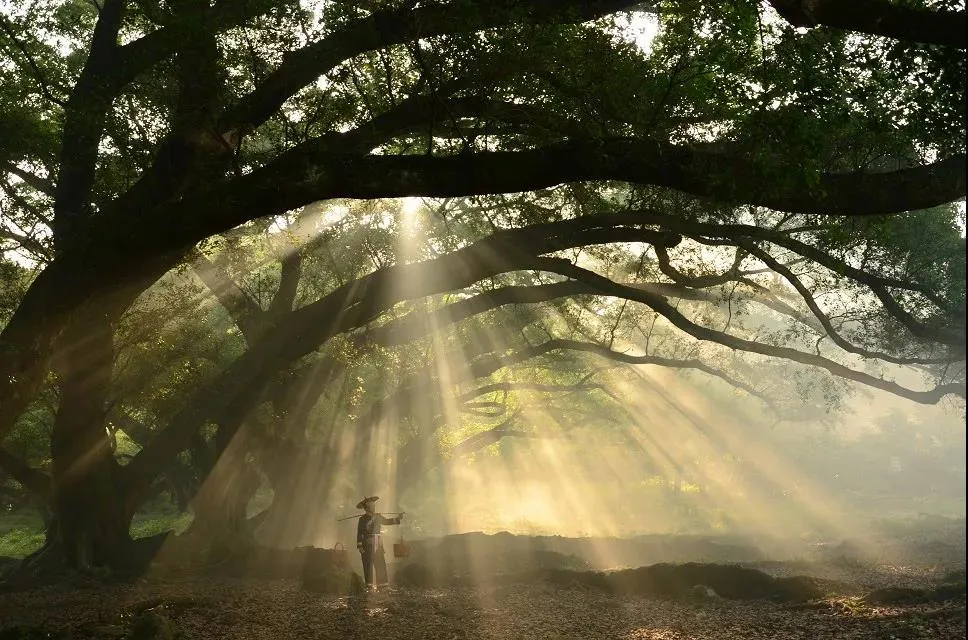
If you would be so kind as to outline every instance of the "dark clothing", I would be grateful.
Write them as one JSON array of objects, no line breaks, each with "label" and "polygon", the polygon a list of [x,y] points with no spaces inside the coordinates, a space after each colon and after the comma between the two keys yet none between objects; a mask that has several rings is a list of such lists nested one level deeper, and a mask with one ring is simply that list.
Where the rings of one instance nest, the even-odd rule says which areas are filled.
[{"label": "dark clothing", "polygon": [[[382,544],[381,525],[393,525],[400,524],[401,518],[386,518],[379,514],[365,514],[358,519],[357,546],[361,553],[364,572],[364,578],[367,585],[387,583],[387,572],[384,549]],[[373,572],[374,568],[376,570],[375,583]]]},{"label": "dark clothing", "polygon": [[388,580],[387,575],[387,567],[385,557],[385,552],[381,543],[377,542],[376,545],[367,543],[361,548],[361,558],[363,565],[365,584],[368,586],[373,585],[386,584]]},{"label": "dark clothing", "polygon": [[380,514],[365,514],[358,519],[357,544],[358,546],[364,543],[364,538],[368,535],[380,535],[382,531],[381,525],[395,525],[400,524],[402,518],[386,518]]}]

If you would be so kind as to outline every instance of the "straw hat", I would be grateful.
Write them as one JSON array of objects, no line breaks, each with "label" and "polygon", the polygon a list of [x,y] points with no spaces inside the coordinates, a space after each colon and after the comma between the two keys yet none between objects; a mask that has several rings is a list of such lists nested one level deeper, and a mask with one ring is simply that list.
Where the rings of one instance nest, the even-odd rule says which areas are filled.
[{"label": "straw hat", "polygon": [[366,497],[358,503],[357,502],[356,509],[364,509],[366,504],[369,503],[375,502],[380,499],[378,496],[369,496],[371,497]]}]

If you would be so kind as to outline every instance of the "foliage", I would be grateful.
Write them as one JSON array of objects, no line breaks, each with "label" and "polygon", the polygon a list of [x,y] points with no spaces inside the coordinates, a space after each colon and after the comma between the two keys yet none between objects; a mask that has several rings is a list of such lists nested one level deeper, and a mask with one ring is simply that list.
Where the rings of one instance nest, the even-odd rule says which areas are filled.
[{"label": "foliage", "polygon": [[0,556],[22,558],[39,549],[45,541],[45,534],[39,518],[32,514],[4,514],[0,521]]}]

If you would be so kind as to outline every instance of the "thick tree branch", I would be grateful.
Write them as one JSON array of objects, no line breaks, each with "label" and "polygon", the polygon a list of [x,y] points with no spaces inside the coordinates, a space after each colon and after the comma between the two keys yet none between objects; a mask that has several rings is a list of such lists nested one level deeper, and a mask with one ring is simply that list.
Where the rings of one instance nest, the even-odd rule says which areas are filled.
[{"label": "thick tree branch", "polygon": [[510,271],[544,268],[544,265],[567,261],[555,258],[536,258],[537,255],[575,247],[614,242],[641,242],[673,246],[680,240],[676,236],[647,229],[623,227],[600,227],[594,219],[584,219],[582,224],[549,223],[499,232],[459,250],[432,260],[383,268],[340,287],[320,300],[296,311],[285,325],[285,332],[299,337],[299,341],[289,341],[282,352],[300,357],[307,348],[313,348],[326,338],[364,325],[398,302],[455,290],[468,286],[484,278]]},{"label": "thick tree branch", "polygon": [[55,193],[55,187],[50,181],[31,172],[22,169],[12,162],[4,161],[2,164],[2,169],[20,178],[23,182],[39,192],[45,195],[53,197]]},{"label": "thick tree branch", "polygon": [[202,254],[197,254],[192,263],[192,267],[197,276],[216,297],[232,318],[249,344],[253,344],[262,330],[261,318],[263,311],[256,302],[249,297],[227,273]]},{"label": "thick tree branch", "polygon": [[50,260],[52,256],[50,251],[36,239],[22,234],[19,234],[7,228],[0,228],[0,239],[6,239],[11,240],[17,243],[25,250],[36,255],[39,258],[44,261]]},{"label": "thick tree branch", "polygon": [[[305,144],[284,154],[266,166],[238,179],[197,189],[175,211],[159,210],[138,224],[159,222],[173,230],[168,240],[189,243],[236,226],[254,217],[281,213],[322,199],[421,196],[451,197],[529,191],[571,182],[598,180],[617,180],[668,187],[721,201],[753,204],[790,212],[841,216],[881,214],[928,208],[964,197],[966,164],[963,154],[917,168],[881,173],[827,174],[819,176],[815,187],[788,178],[804,174],[800,168],[774,166],[764,170],[742,159],[648,140],[612,139],[600,142],[571,141],[527,151],[470,153],[447,157],[370,155],[331,156],[320,153],[331,142]],[[131,216],[110,216],[111,225],[131,226]],[[776,173],[788,173],[786,180],[773,179]]]},{"label": "thick tree branch", "polygon": [[179,48],[175,57],[178,86],[177,102],[172,121],[171,130],[159,145],[152,166],[143,173],[138,181],[113,203],[113,209],[123,211],[140,211],[146,209],[156,209],[163,203],[176,201],[190,184],[204,183],[221,179],[239,140],[233,132],[220,133],[213,125],[220,102],[220,87],[225,71],[220,63],[220,56],[215,34],[205,28],[203,4],[173,0],[171,5],[180,21],[194,25],[194,30],[185,34],[185,41]]},{"label": "thick tree branch", "polygon": [[[529,286],[509,286],[490,290],[442,307],[434,312],[414,312],[370,330],[365,336],[365,341],[387,345],[401,345],[468,318],[508,304],[532,304],[567,297],[598,294],[597,290],[588,284],[572,280]],[[626,286],[647,290],[663,296],[721,305],[726,301],[720,293],[682,285],[657,282],[628,282]],[[745,299],[764,306],[789,317],[819,333],[823,331],[823,327],[761,287],[751,287],[752,291],[743,295]]]},{"label": "thick tree branch", "polygon": [[512,427],[516,422],[520,411],[516,413],[500,424],[475,435],[470,436],[452,447],[449,452],[449,459],[453,460],[477,451],[506,437],[535,438],[542,437],[538,434],[527,431],[513,429]]},{"label": "thick tree branch", "polygon": [[415,9],[379,11],[343,26],[320,41],[286,55],[281,65],[221,119],[219,131],[235,129],[246,132],[266,121],[289,98],[343,61],[365,52],[443,34],[474,32],[513,23],[530,23],[582,22],[636,5],[633,0],[475,0],[471,2],[427,6]]},{"label": "thick tree branch", "polygon": [[71,93],[66,109],[60,157],[60,167],[55,192],[55,209],[54,222],[55,248],[60,252],[64,244],[75,241],[82,235],[74,233],[75,226],[90,213],[89,195],[94,182],[98,151],[107,113],[112,103],[113,93],[107,82],[110,71],[116,64],[117,40],[125,4],[125,0],[104,0],[93,34],[90,52],[86,63]]},{"label": "thick tree branch", "polygon": [[592,289],[583,283],[575,281],[560,282],[530,286],[510,286],[494,289],[445,306],[432,313],[412,313],[381,326],[371,329],[365,336],[366,340],[377,344],[390,345],[401,345],[428,334],[431,330],[437,330],[470,317],[507,304],[529,304],[543,302],[564,297],[595,293]]},{"label": "thick tree branch", "polygon": [[800,27],[813,27],[819,25],[853,31],[911,42],[940,45],[966,49],[966,11],[937,10],[912,7],[887,0],[851,0],[847,2],[839,0],[769,0],[773,7],[792,25]]},{"label": "thick tree branch", "polygon": [[[619,239],[675,244],[676,238],[649,230],[622,228],[599,229],[588,219],[581,226],[552,223],[497,233],[467,247],[433,260],[384,268],[340,287],[318,301],[294,311],[276,325],[211,383],[202,389],[188,406],[172,419],[171,426],[157,435],[124,470],[136,491],[141,491],[160,472],[169,456],[185,448],[203,420],[227,411],[240,417],[259,403],[270,380],[280,368],[311,352],[332,336],[364,325],[398,302],[462,288],[494,274],[564,261],[548,258],[537,261],[534,255],[587,243],[615,241]],[[230,429],[223,437],[231,438]]]},{"label": "thick tree branch", "polygon": [[[441,123],[460,118],[471,118],[488,122],[502,122],[539,127],[543,132],[551,131],[559,135],[580,135],[583,131],[578,123],[538,107],[488,99],[477,96],[447,97],[452,93],[465,88],[468,83],[465,77],[440,86],[433,95],[419,94],[407,98],[393,107],[354,129],[344,133],[333,133],[304,144],[307,148],[314,147],[320,155],[365,154],[375,147],[397,136],[426,129],[428,134],[430,123]],[[508,67],[481,70],[481,80],[485,83],[512,72]],[[440,135],[439,128],[434,128],[433,135]]]},{"label": "thick tree branch", "polygon": [[115,94],[139,75],[145,73],[154,66],[172,57],[187,40],[202,31],[213,35],[244,23],[269,11],[278,4],[277,0],[219,0],[215,5],[188,16],[178,14],[164,27],[126,44],[118,49],[118,63],[112,70],[109,77],[111,91]]},{"label": "thick tree branch", "polygon": [[302,268],[301,256],[296,248],[292,246],[292,250],[281,260],[280,283],[267,311],[267,317],[271,319],[280,317],[284,314],[291,311],[295,300]]}]

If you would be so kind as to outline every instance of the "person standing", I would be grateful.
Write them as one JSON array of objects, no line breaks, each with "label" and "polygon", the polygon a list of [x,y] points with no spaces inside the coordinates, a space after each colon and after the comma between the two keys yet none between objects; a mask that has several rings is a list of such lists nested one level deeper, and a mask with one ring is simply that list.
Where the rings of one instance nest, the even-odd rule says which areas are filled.
[{"label": "person standing", "polygon": [[400,525],[404,514],[402,511],[396,518],[387,518],[374,511],[374,503],[379,499],[378,495],[363,498],[356,506],[363,509],[365,513],[358,519],[357,538],[357,547],[360,552],[363,566],[365,583],[369,590],[376,590],[377,584],[385,584],[387,580],[387,569],[384,550],[382,542],[382,525]]}]

